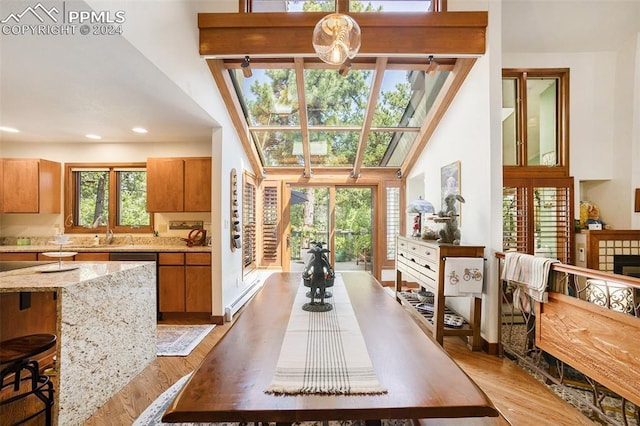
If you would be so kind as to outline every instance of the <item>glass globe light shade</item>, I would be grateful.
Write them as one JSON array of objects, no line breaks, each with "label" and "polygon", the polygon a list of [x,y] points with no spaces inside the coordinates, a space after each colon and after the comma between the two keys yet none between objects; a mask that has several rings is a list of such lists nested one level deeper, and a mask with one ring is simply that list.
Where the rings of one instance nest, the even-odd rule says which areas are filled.
[{"label": "glass globe light shade", "polygon": [[349,16],[339,13],[333,13],[324,17],[316,24],[313,34],[312,43],[316,52],[320,59],[329,64],[336,65],[340,65],[348,59],[354,58],[359,50],[361,42],[361,31],[359,26],[355,20]]}]

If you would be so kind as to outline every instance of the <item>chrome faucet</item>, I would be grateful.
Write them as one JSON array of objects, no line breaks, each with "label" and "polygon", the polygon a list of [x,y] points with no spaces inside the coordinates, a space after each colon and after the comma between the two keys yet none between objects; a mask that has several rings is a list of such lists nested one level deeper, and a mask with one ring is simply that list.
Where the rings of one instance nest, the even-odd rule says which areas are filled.
[{"label": "chrome faucet", "polygon": [[109,228],[109,224],[107,221],[106,226],[106,231],[105,240],[105,244],[111,244],[114,236],[114,232]]}]

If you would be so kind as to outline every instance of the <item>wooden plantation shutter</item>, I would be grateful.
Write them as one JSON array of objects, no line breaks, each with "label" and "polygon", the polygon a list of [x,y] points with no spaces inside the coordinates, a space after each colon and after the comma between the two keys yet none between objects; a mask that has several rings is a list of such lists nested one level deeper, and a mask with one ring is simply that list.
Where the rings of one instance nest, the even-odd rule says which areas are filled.
[{"label": "wooden plantation shutter", "polygon": [[557,258],[564,263],[570,263],[571,257],[571,243],[573,235],[573,215],[569,216],[570,210],[569,201],[571,197],[569,188],[563,187],[534,187],[534,216],[536,231],[536,244],[534,252],[547,257]]},{"label": "wooden plantation shutter", "polygon": [[516,251],[559,259],[562,263],[573,263],[573,177],[566,178],[517,178],[504,180],[505,186],[503,190],[503,251]]},{"label": "wooden plantation shutter", "polygon": [[261,266],[277,266],[281,265],[280,256],[280,218],[278,182],[264,182],[262,194],[262,227],[261,231],[262,237],[262,255]]},{"label": "wooden plantation shutter", "polygon": [[503,251],[509,251],[528,252],[527,241],[529,225],[529,211],[527,207],[527,187],[505,187],[503,190]]},{"label": "wooden plantation shutter", "polygon": [[399,234],[400,236],[400,190],[399,186],[388,186],[385,188],[386,192],[386,234],[386,255],[384,260],[385,266],[389,262],[394,262],[396,257],[396,239]]},{"label": "wooden plantation shutter", "polygon": [[246,172],[244,176],[243,193],[243,244],[242,248],[243,252],[243,272],[245,275],[256,268],[256,187],[254,179],[249,175]]}]

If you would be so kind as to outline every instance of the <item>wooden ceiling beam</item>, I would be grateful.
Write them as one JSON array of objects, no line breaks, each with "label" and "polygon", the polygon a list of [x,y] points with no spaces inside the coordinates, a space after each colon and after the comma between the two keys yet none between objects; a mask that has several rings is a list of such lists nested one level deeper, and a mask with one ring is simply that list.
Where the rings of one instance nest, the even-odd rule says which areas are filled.
[{"label": "wooden ceiling beam", "polygon": [[[428,55],[483,55],[486,49],[486,29],[488,21],[488,12],[390,13],[350,13],[360,26],[363,34],[359,56],[378,56],[401,55],[411,56]],[[198,13],[198,25],[200,32],[200,55],[214,57],[275,56],[316,56],[311,42],[314,25],[327,13],[321,12],[299,13]]]},{"label": "wooden ceiling beam", "polygon": [[[419,71],[426,71],[430,68],[428,62],[424,57],[420,58],[403,58],[391,57],[387,59],[386,70]],[[292,58],[251,58],[251,65],[252,69],[295,69],[295,64],[293,56]],[[356,57],[350,61],[351,65],[350,70],[374,70],[376,66],[377,57]],[[307,58],[304,58],[304,69],[329,69],[333,68],[337,71],[339,67],[333,67],[323,62],[317,58]],[[437,63],[436,71],[452,71],[456,58],[437,58],[433,61]],[[240,69],[245,57],[238,58],[224,59],[224,65],[225,69]]]},{"label": "wooden ceiling beam", "polygon": [[[275,180],[284,180],[282,181],[310,184],[354,184],[353,180],[349,175],[351,167],[319,167],[313,169],[313,179],[311,180],[303,176],[304,167],[265,167],[268,179]],[[378,182],[384,180],[398,180],[398,169],[386,168],[363,168],[357,184],[362,185],[367,183]]]}]

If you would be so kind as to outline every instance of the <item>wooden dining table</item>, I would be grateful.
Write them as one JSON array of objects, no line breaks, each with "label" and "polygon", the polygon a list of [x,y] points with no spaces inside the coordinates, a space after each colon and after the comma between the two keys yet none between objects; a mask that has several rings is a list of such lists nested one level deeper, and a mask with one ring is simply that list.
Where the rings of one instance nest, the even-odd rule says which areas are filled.
[{"label": "wooden dining table", "polygon": [[433,339],[424,333],[399,303],[367,272],[341,272],[342,277],[379,381],[388,390],[386,394],[342,395],[306,394],[302,395],[277,395],[264,393],[273,378],[291,311],[301,307],[292,305],[296,294],[303,282],[300,273],[274,273],[265,282],[262,288],[246,306],[230,330],[203,360],[163,415],[162,422],[266,422],[289,423],[301,421],[364,420],[371,424],[383,419],[411,419],[480,417],[495,417],[500,414],[485,394]]}]

